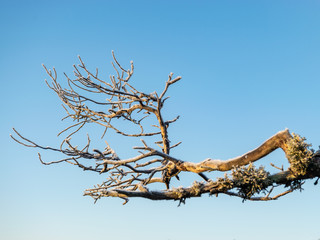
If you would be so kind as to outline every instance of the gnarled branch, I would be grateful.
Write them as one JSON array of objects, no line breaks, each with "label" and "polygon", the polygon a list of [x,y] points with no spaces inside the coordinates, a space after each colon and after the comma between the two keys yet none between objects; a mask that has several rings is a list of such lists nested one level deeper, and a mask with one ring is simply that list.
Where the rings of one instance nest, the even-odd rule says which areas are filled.
[{"label": "gnarled branch", "polygon": [[[57,135],[69,134],[62,141],[59,148],[45,147],[21,135],[17,130],[13,129],[17,136],[10,136],[18,143],[28,147],[59,152],[66,156],[62,159],[45,163],[39,153],[40,162],[46,165],[55,164],[64,162],[78,167],[86,171],[93,171],[106,176],[105,181],[85,191],[85,196],[90,196],[97,200],[103,197],[118,197],[124,199],[126,204],[129,198],[140,197],[155,200],[179,200],[181,204],[188,198],[201,196],[206,193],[213,195],[223,194],[239,197],[245,200],[260,201],[275,200],[297,189],[301,189],[304,180],[320,177],[319,152],[314,152],[302,137],[294,134],[291,135],[288,129],[279,132],[267,140],[255,149],[240,156],[225,161],[208,158],[202,161],[187,162],[172,156],[169,151],[175,147],[179,146],[181,142],[171,145],[167,128],[178,120],[179,116],[171,120],[164,119],[162,112],[168,97],[166,97],[169,87],[181,80],[180,76],[174,78],[171,72],[162,92],[145,93],[132,86],[130,82],[134,72],[134,66],[132,61],[128,70],[120,64],[112,51],[114,63],[112,64],[116,72],[116,76],[110,76],[110,81],[102,80],[98,75],[98,69],[94,74],[87,68],[83,60],[79,57],[80,65],[74,66],[74,79],[65,74],[68,88],[62,87],[58,81],[57,71],[44,67],[52,82],[47,84],[59,97],[67,114],[62,120],[72,120],[69,125]],[[81,148],[73,145],[71,137],[89,124],[103,126],[102,139],[108,138],[105,132],[109,129],[125,137],[142,137],[142,146],[133,147],[138,153],[130,158],[124,159],[119,157],[116,151],[105,141],[106,146],[103,150],[90,148],[91,142],[89,136],[85,145]],[[257,168],[252,164],[279,148],[283,150],[291,166],[286,170],[276,167],[279,172],[271,174],[262,167]],[[170,187],[170,181],[173,176],[178,178],[181,171],[199,174],[205,182],[196,182],[190,187]],[[212,179],[206,174],[213,171],[226,172],[225,177]],[[287,188],[282,193],[271,196],[273,189],[280,186]],[[152,190],[153,183],[160,183],[167,187],[162,190]],[[119,120],[125,120],[130,127],[124,129],[118,124]],[[150,140],[156,141],[150,145]]]}]

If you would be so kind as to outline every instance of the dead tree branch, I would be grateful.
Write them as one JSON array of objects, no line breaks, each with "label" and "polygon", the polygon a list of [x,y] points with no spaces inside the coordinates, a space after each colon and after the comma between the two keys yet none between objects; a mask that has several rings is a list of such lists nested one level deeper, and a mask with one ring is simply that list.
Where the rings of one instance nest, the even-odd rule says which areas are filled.
[{"label": "dead tree branch", "polygon": [[[51,70],[43,66],[51,80],[51,84],[46,80],[47,86],[56,93],[62,102],[67,115],[63,119],[71,119],[71,123],[57,135],[68,134],[62,141],[59,148],[45,147],[25,137],[14,128],[15,136],[11,136],[13,140],[22,145],[28,147],[54,151],[63,154],[64,158],[50,162],[44,162],[39,153],[39,158],[42,164],[49,165],[63,162],[77,166],[86,171],[93,171],[107,176],[104,182],[84,191],[84,195],[89,196],[97,200],[103,197],[119,197],[127,203],[129,198],[137,197],[155,200],[177,200],[183,204],[187,198],[198,197],[204,194],[216,195],[223,194],[242,198],[243,200],[262,201],[275,200],[300,188],[305,179],[320,178],[320,154],[311,149],[309,144],[305,143],[305,139],[290,133],[288,129],[279,132],[267,140],[255,149],[240,156],[225,161],[209,158],[202,161],[189,162],[173,157],[170,153],[171,149],[179,146],[181,142],[170,144],[168,129],[170,125],[178,120],[179,116],[171,120],[165,120],[162,113],[167,99],[166,94],[171,86],[181,80],[181,76],[175,77],[170,73],[161,94],[143,92],[129,84],[134,72],[134,66],[132,61],[128,70],[120,64],[112,51],[113,61],[112,65],[117,75],[111,75],[109,81],[102,80],[99,76],[98,69],[93,73],[87,68],[83,60],[79,57],[80,64],[74,67],[74,79],[65,74],[68,88],[62,87],[57,79],[57,73],[55,69]],[[90,148],[91,141],[88,135],[86,144],[81,148],[73,145],[71,137],[90,124],[103,127],[102,138],[107,138],[106,133],[109,129],[117,134],[127,137],[141,137],[142,146],[132,147],[137,151],[137,155],[126,159],[120,158],[114,149],[105,141],[106,147],[102,150]],[[290,166],[287,170],[273,166],[281,172],[271,174],[262,167],[257,168],[252,164],[279,148],[283,150]],[[191,187],[170,187],[170,181],[173,176],[179,178],[179,173],[184,171],[199,174],[205,182],[195,182]],[[213,180],[204,174],[212,171],[227,172],[224,177]],[[167,187],[162,190],[152,190],[152,183],[160,183]],[[284,185],[284,192],[270,196],[274,189]],[[129,127],[121,129],[120,120],[125,121]],[[147,144],[145,138],[153,141],[157,138],[153,145]]]}]

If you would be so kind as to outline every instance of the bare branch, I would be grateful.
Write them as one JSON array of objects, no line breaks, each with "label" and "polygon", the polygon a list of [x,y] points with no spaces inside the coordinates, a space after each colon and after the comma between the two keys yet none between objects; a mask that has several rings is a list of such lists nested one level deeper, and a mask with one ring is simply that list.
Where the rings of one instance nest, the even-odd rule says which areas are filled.
[{"label": "bare branch", "polygon": [[[138,197],[154,200],[177,200],[180,204],[185,202],[187,198],[199,197],[203,194],[218,195],[223,194],[253,201],[264,201],[275,200],[296,190],[301,190],[304,180],[317,178],[315,185],[320,177],[320,153],[309,149],[310,144],[304,143],[305,139],[290,133],[288,129],[279,132],[267,140],[258,147],[240,156],[225,161],[208,158],[200,162],[196,159],[192,162],[183,161],[171,155],[170,150],[179,146],[181,142],[171,145],[168,130],[170,124],[178,120],[179,116],[171,120],[165,119],[163,114],[164,104],[167,99],[166,94],[170,86],[182,79],[179,75],[175,78],[171,72],[160,95],[156,92],[146,93],[138,89],[129,82],[134,74],[134,64],[130,61],[130,69],[126,70],[118,61],[112,51],[114,75],[110,75],[110,79],[106,81],[98,77],[98,68],[93,73],[89,70],[80,56],[78,57],[80,62],[79,66],[73,65],[74,77],[70,77],[65,74],[67,88],[61,86],[57,79],[57,73],[55,69],[51,70],[42,65],[52,81],[46,83],[50,89],[54,91],[62,102],[67,115],[63,118],[69,125],[59,132],[58,137],[64,133],[68,136],[62,140],[59,148],[43,146],[21,135],[17,130],[13,129],[16,136],[10,135],[13,140],[26,147],[55,151],[65,156],[59,160],[48,162],[43,161],[39,152],[38,155],[40,162],[45,165],[65,163],[78,167],[85,171],[92,171],[105,176],[105,181],[85,191],[85,196],[90,196],[96,201],[102,197],[117,197],[125,200],[124,205],[128,202],[129,198]],[[142,146],[132,147],[138,152],[131,157],[121,158],[113,148],[105,141],[106,146],[102,151],[96,148],[90,149],[91,141],[88,134],[86,144],[80,148],[71,142],[71,137],[82,131],[89,124],[93,124],[102,129],[102,139],[109,137],[109,130],[123,137],[141,137]],[[256,168],[253,164],[279,148],[283,150],[290,165],[287,170],[270,163],[278,172],[271,174],[262,167]],[[178,180],[182,171],[193,173],[200,176],[205,182],[195,182],[189,187],[170,187],[170,180],[175,176]],[[213,171],[226,172],[225,176],[214,180],[203,173]],[[273,190],[279,187],[289,188],[284,190],[279,194],[272,196]],[[121,124],[121,120],[126,123],[126,127]],[[160,183],[164,190],[159,190]],[[156,182],[157,190],[153,189]]]}]

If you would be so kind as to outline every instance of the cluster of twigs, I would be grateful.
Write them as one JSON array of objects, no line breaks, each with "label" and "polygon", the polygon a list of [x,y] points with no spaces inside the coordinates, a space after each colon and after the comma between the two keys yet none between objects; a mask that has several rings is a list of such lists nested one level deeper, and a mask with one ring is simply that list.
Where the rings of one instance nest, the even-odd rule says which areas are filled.
[{"label": "cluster of twigs", "polygon": [[[203,172],[214,171],[227,171],[239,166],[244,166],[261,158],[278,148],[282,148],[286,152],[287,144],[292,137],[288,130],[279,132],[256,149],[239,157],[225,161],[207,159],[199,163],[185,162],[170,155],[170,150],[178,146],[181,142],[171,145],[168,136],[168,127],[173,123],[178,120],[179,116],[171,120],[163,120],[162,109],[167,99],[166,94],[169,87],[180,80],[179,76],[174,78],[171,72],[160,95],[155,92],[149,94],[138,90],[129,83],[134,71],[133,61],[128,70],[121,66],[112,52],[114,62],[112,64],[116,72],[116,76],[110,76],[110,81],[104,81],[99,77],[98,70],[94,73],[88,70],[81,58],[78,66],[74,66],[74,80],[65,74],[69,88],[65,89],[58,83],[56,70],[51,71],[44,66],[47,73],[52,80],[51,84],[46,81],[48,87],[56,93],[64,104],[63,106],[67,114],[64,119],[68,118],[72,119],[72,124],[57,134],[68,133],[67,137],[62,141],[59,148],[47,147],[42,146],[26,138],[14,129],[18,137],[11,136],[15,141],[25,146],[55,151],[63,154],[67,157],[60,160],[49,162],[44,162],[39,154],[40,162],[47,165],[65,162],[79,167],[85,170],[93,171],[102,174],[107,173],[106,179],[103,183],[86,190],[84,194],[90,196],[97,200],[101,198],[110,196],[123,198],[127,202],[129,197],[141,197],[156,200],[178,200],[183,203],[186,198],[200,196],[204,193],[217,194],[221,193],[250,200],[273,200],[294,190],[294,187],[273,197],[269,196],[275,186],[284,184],[289,186],[291,182],[297,179],[312,178],[318,175],[318,167],[302,176],[292,176],[289,170],[273,175],[269,175],[262,181],[263,189],[264,196],[256,197],[252,191],[248,197],[241,194],[241,182],[238,175],[237,184],[232,183],[229,187],[224,186],[227,182],[220,179],[214,181],[205,176]],[[105,150],[91,149],[89,135],[86,145],[81,149],[71,143],[71,137],[87,124],[98,124],[104,128],[101,138],[105,138],[108,129],[113,130],[118,134],[128,137],[137,137],[141,138],[154,137],[158,138],[154,143],[156,147],[150,147],[145,140],[141,140],[142,146],[133,148],[139,152],[136,156],[126,159],[120,159],[117,154],[106,141]],[[181,171],[193,172],[200,175],[205,181],[200,183],[196,182],[189,188],[170,188],[169,182],[172,177],[178,177]],[[165,183],[166,189],[159,191],[151,191],[148,186],[153,183]],[[126,121],[131,127],[124,130],[117,125],[120,119]],[[152,117],[155,122],[151,127],[146,125],[146,118]],[[315,156],[314,161],[319,160]],[[105,99],[100,101],[101,96]]]}]

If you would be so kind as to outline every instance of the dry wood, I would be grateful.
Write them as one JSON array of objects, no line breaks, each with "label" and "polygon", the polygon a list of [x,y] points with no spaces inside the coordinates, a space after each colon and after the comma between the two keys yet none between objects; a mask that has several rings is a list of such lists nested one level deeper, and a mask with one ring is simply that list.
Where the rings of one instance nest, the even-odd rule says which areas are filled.
[{"label": "dry wood", "polygon": [[[179,146],[181,142],[170,144],[168,129],[170,125],[178,120],[179,116],[171,120],[164,120],[162,112],[167,98],[166,93],[170,87],[181,80],[180,76],[173,78],[173,72],[169,74],[163,91],[159,95],[155,92],[151,93],[145,93],[135,88],[129,83],[134,72],[133,62],[130,63],[130,67],[127,71],[118,61],[112,51],[114,63],[112,64],[116,72],[116,76],[110,76],[110,82],[100,79],[97,68],[94,74],[87,68],[83,60],[79,57],[80,64],[74,67],[74,80],[65,74],[69,88],[64,88],[58,83],[56,69],[52,71],[44,67],[52,82],[47,84],[58,96],[62,102],[67,115],[62,119],[72,119],[71,124],[61,131],[58,135],[69,133],[62,141],[59,148],[45,147],[21,135],[17,130],[13,129],[18,137],[10,136],[17,142],[27,147],[31,147],[59,152],[67,156],[62,159],[50,162],[44,162],[39,154],[40,162],[47,165],[65,162],[79,167],[84,170],[94,171],[100,174],[106,174],[106,179],[103,183],[86,190],[84,195],[90,196],[97,200],[103,197],[119,197],[127,203],[129,198],[138,197],[154,200],[177,200],[184,204],[186,198],[198,197],[206,193],[215,195],[222,194],[239,197],[245,200],[260,201],[275,200],[297,189],[301,189],[304,179],[320,178],[319,152],[312,151],[302,138],[296,135],[291,135],[288,129],[279,132],[267,140],[255,149],[237,157],[225,161],[208,158],[200,162],[186,162],[170,155],[170,149]],[[86,145],[81,149],[71,143],[71,137],[89,124],[95,124],[105,127],[101,138],[106,139],[108,128],[116,133],[125,137],[137,137],[142,138],[142,146],[132,147],[139,152],[136,156],[126,159],[119,158],[116,152],[107,142],[104,150],[92,149],[89,135]],[[279,172],[272,175],[262,168],[257,169],[251,164],[261,159],[278,148],[283,150],[290,164],[289,168],[285,171],[271,163]],[[173,176],[178,178],[181,171],[191,172],[200,175],[205,181],[195,183],[189,187],[170,188],[170,181]],[[211,179],[204,174],[212,171],[229,172],[224,178]],[[162,190],[154,190],[150,189],[153,183],[160,183],[167,187]],[[118,127],[119,120],[125,120],[130,127],[123,130]],[[284,192],[270,196],[274,189],[280,186],[285,186]],[[152,145],[147,144],[145,139],[153,139],[159,137]],[[155,121],[150,126],[145,122],[148,117]]]}]

